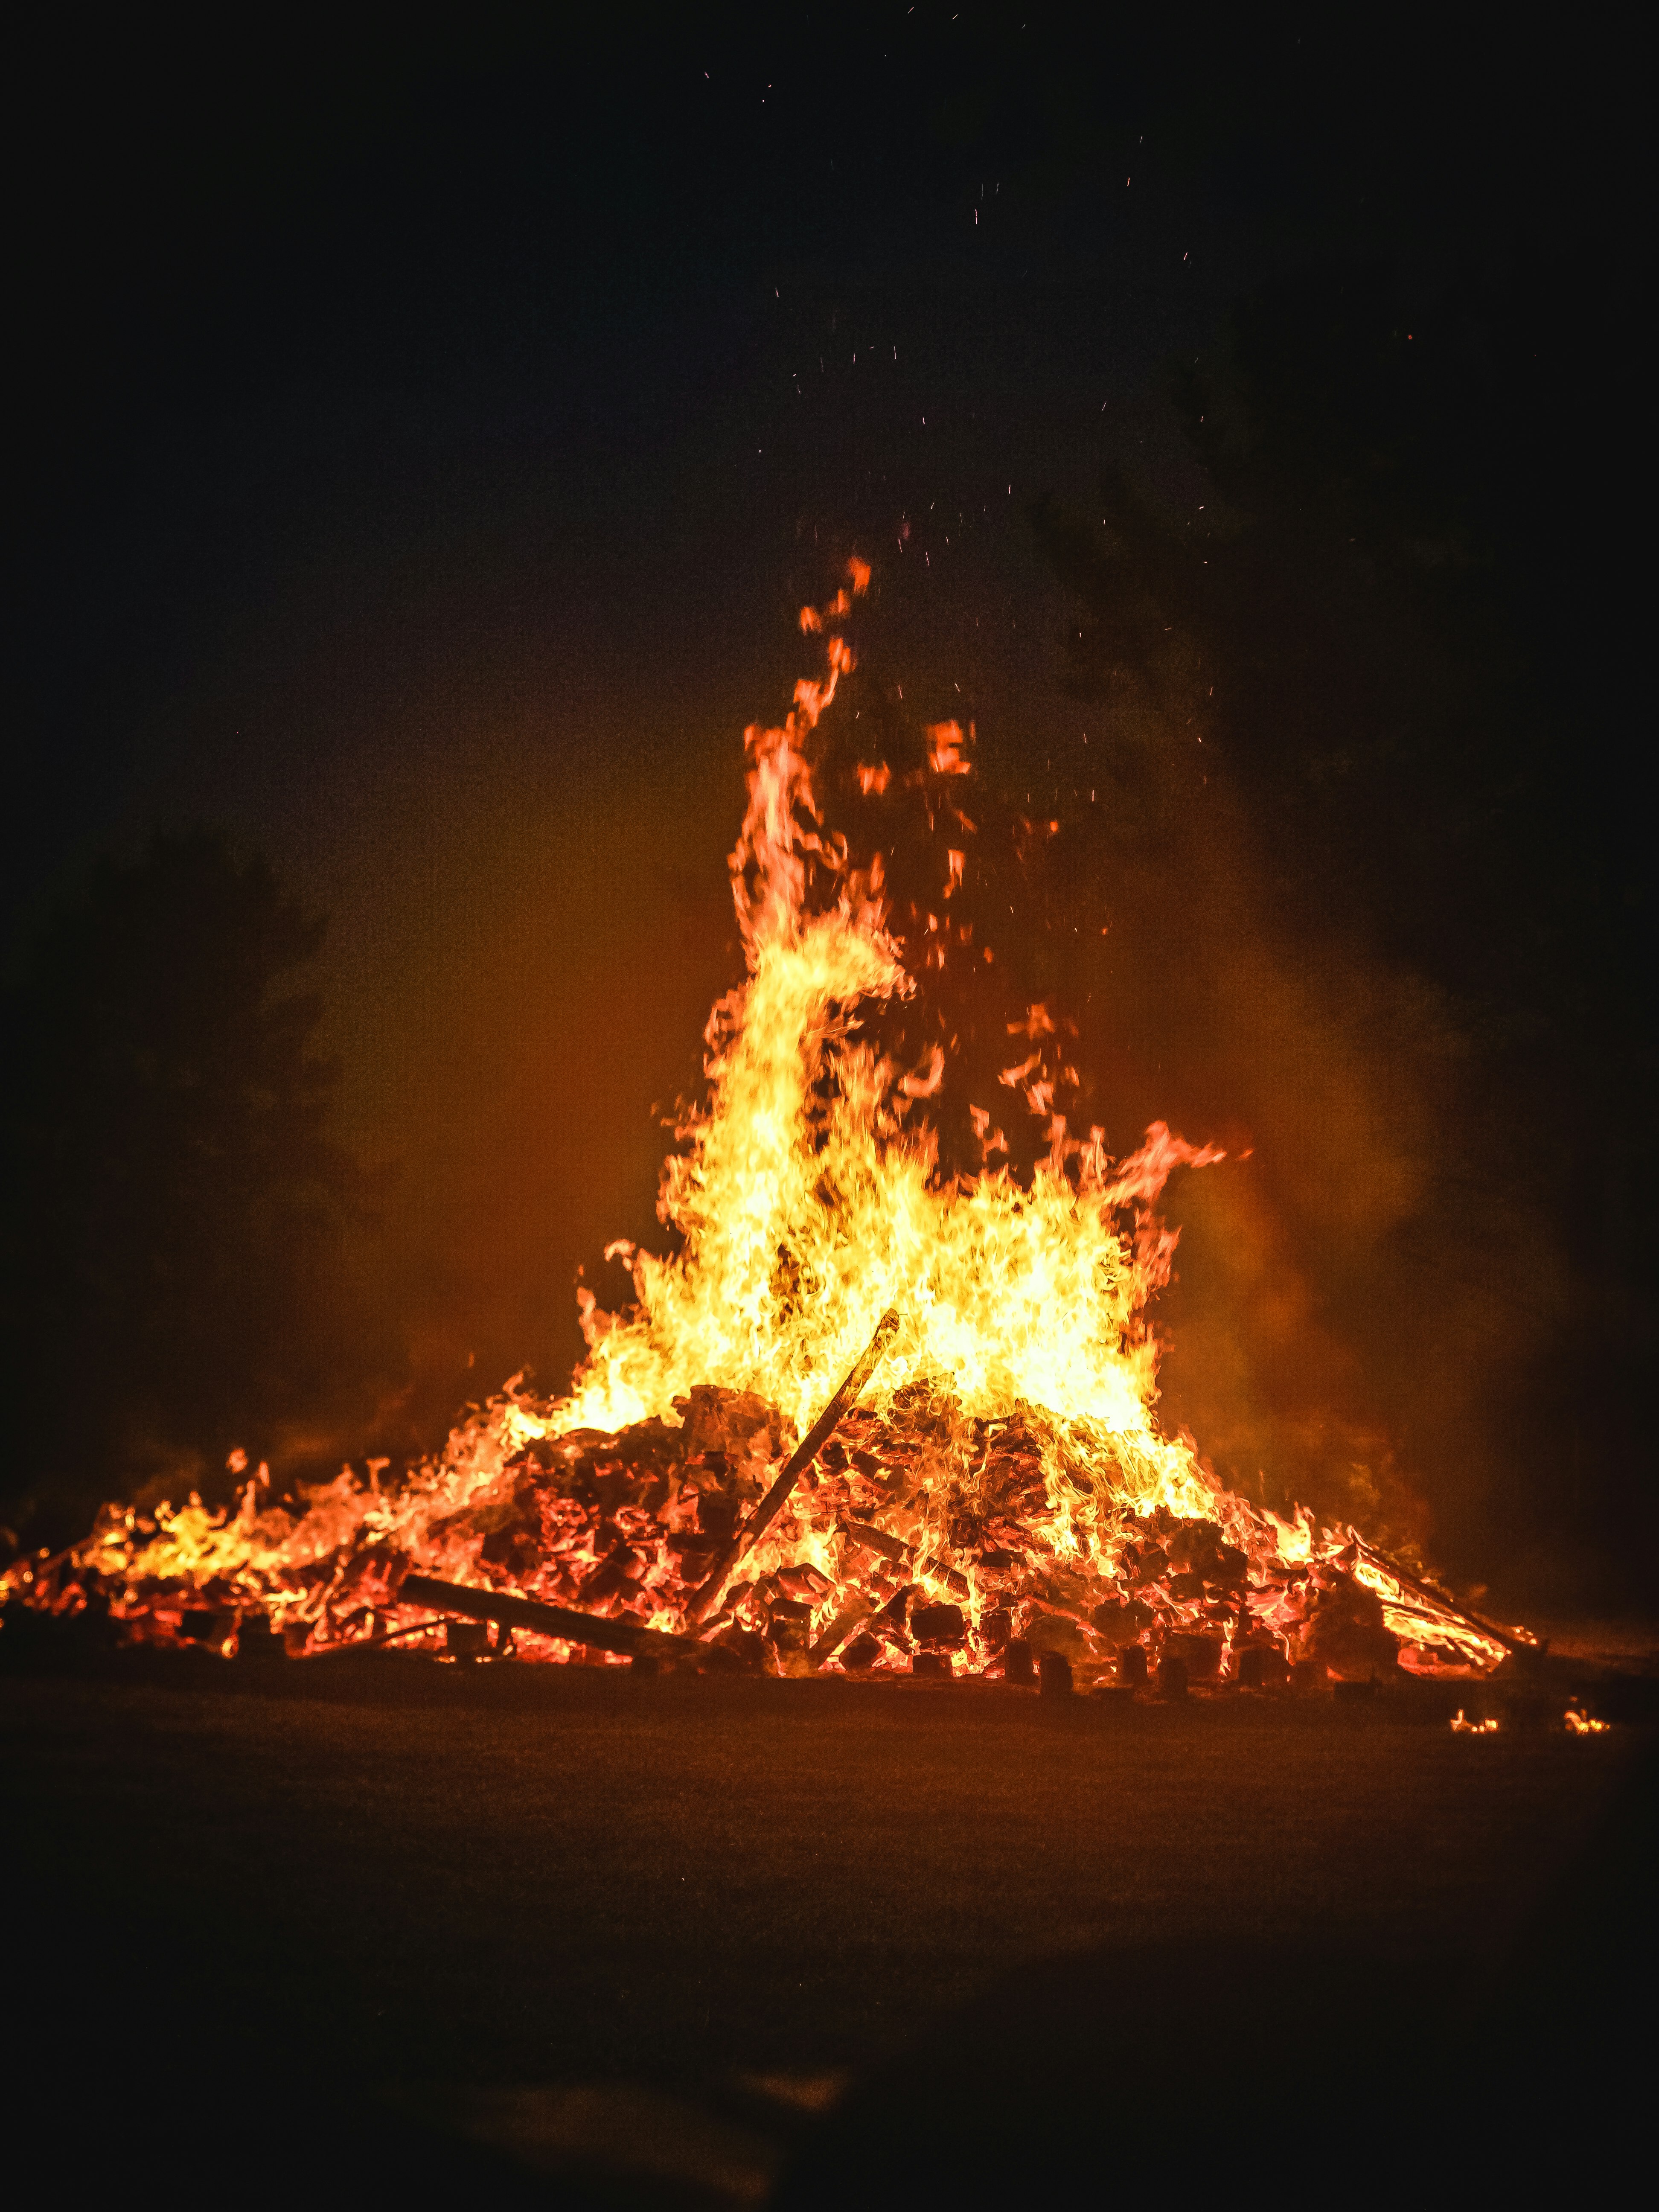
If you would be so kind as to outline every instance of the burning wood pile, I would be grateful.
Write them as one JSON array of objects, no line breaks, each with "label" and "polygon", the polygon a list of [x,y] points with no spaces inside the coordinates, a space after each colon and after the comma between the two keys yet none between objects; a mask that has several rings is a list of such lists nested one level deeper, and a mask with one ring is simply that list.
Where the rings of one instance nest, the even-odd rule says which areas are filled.
[{"label": "burning wood pile", "polygon": [[[655,1417],[610,1433],[585,1428],[530,1436],[486,1475],[452,1464],[416,1477],[417,1498],[348,1493],[348,1478],[319,1489],[297,1518],[274,1509],[227,1521],[193,1505],[155,1519],[115,1511],[71,1554],[13,1573],[13,1591],[51,1609],[106,1608],[131,1638],[264,1650],[276,1633],[292,1655],[401,1642],[459,1654],[605,1663],[686,1663],[786,1673],[981,1674],[993,1680],[1272,1685],[1290,1680],[1489,1672],[1520,1640],[1476,1620],[1346,1532],[1279,1520],[1223,1492],[1199,1515],[1103,1496],[1036,1408],[969,1419],[950,1398],[918,1383],[899,1390],[885,1408],[848,1411],[763,1528],[757,1525],[789,1425],[757,1395],[702,1385],[682,1404],[680,1426]],[[475,1425],[510,1437],[536,1414],[524,1396],[508,1395]]]},{"label": "burning wood pile", "polygon": [[[1169,1275],[1174,1242],[1153,1209],[1170,1172],[1219,1158],[1154,1125],[1139,1152],[1115,1162],[1098,1128],[1076,1139],[1055,1109],[1054,1023],[1036,1006],[1022,1026],[1030,1053],[1002,1077],[1044,1121],[1048,1152],[1028,1186],[1009,1174],[1006,1144],[977,1108],[981,1170],[946,1177],[919,1104],[939,1089],[945,1048],[901,1068],[860,1037],[857,1008],[910,995],[927,967],[973,957],[972,924],[951,919],[972,829],[959,799],[971,765],[956,724],[936,726],[920,782],[930,817],[963,835],[909,969],[888,922],[879,852],[860,870],[822,821],[806,752],[853,655],[831,633],[825,678],[800,684],[783,727],[749,731],[749,807],[732,868],[749,975],[716,1006],[708,1028],[709,1103],[686,1121],[665,1170],[659,1211],[679,1243],[670,1259],[616,1247],[631,1266],[636,1304],[613,1315],[580,1291],[588,1353],[568,1397],[548,1401],[517,1382],[457,1428],[441,1457],[386,1485],[384,1462],[307,1490],[290,1510],[253,1474],[237,1510],[108,1508],[86,1540],[58,1559],[20,1560],[6,1578],[8,1598],[33,1608],[108,1618],[120,1638],[304,1654],[391,1644],[539,1661],[1123,1684],[1244,1683],[1489,1672],[1529,1638],[1481,1622],[1347,1529],[1274,1515],[1227,1491],[1153,1419],[1157,1353],[1144,1309]],[[810,632],[850,611],[849,593],[802,614]],[[885,789],[889,768],[855,770],[865,793]]]}]

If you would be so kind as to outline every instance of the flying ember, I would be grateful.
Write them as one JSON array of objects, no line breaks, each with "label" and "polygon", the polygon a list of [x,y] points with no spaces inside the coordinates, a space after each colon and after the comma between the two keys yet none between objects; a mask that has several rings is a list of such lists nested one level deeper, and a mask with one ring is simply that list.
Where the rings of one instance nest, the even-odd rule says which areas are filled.
[{"label": "flying ember", "polygon": [[[51,1610],[106,1609],[121,1637],[247,1649],[276,1633],[291,1654],[396,1641],[450,1650],[489,1647],[528,1660],[1035,1677],[1273,1684],[1297,1666],[1320,1677],[1490,1670],[1528,1636],[1479,1621],[1347,1528],[1263,1510],[1218,1485],[1189,1442],[1160,1430],[1149,1301],[1169,1278],[1175,1241],[1154,1210],[1171,1172],[1221,1158],[1154,1124],[1128,1158],[1109,1158],[1100,1128],[1076,1136],[1054,1107],[1056,1024],[1036,1005],[1022,1024],[1026,1056],[1002,1078],[1044,1120],[1048,1152],[1022,1182],[986,1111],[975,1109],[979,1169],[946,1173],[927,1108],[945,1079],[944,1047],[908,1066],[879,1050],[872,1017],[917,994],[972,932],[949,920],[967,861],[971,744],[955,722],[935,726],[912,781],[935,817],[962,824],[917,956],[892,928],[880,853],[860,864],[814,793],[814,735],[854,659],[837,624],[869,582],[858,562],[831,607],[802,611],[826,657],[781,725],[746,732],[748,807],[729,867],[747,971],[708,1019],[706,1101],[684,1121],[660,1182],[667,1255],[613,1245],[631,1268],[635,1302],[613,1314],[579,1291],[587,1352],[564,1398],[539,1397],[520,1377],[454,1431],[441,1455],[391,1483],[348,1469],[285,1509],[256,1474],[236,1510],[107,1507],[87,1540],[58,1559],[19,1562],[7,1593]],[[879,759],[854,770],[866,797],[885,793],[896,771]]]}]

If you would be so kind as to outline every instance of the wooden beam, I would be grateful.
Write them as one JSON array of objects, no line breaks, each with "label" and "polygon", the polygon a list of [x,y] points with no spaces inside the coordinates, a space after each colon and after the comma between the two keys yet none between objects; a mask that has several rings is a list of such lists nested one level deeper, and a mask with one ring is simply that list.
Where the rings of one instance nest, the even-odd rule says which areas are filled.
[{"label": "wooden beam", "polygon": [[423,1575],[406,1575],[393,1602],[428,1606],[437,1611],[501,1625],[628,1656],[677,1660],[696,1656],[702,1648],[690,1638],[654,1631],[634,1621],[599,1616],[507,1593],[460,1585]]}]

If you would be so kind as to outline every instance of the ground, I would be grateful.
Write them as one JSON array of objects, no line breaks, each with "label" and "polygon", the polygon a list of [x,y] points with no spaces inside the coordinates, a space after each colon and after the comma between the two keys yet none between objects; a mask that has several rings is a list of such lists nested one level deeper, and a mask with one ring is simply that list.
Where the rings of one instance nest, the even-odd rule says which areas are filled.
[{"label": "ground", "polygon": [[33,1985],[44,2038],[63,2037],[118,2071],[137,2043],[174,2051],[179,2085],[199,2064],[338,2084],[433,2111],[610,2082],[668,2099],[743,2075],[779,2076],[809,2105],[839,2078],[890,2063],[928,2024],[1028,1961],[1167,1946],[1316,1943],[1428,1974],[1451,1951],[1502,1965],[1599,1835],[1650,1742],[1641,1725],[1583,1740],[1539,1727],[1475,1737],[1388,1705],[1211,1702],[1115,1711],[996,1687],[637,1678],[626,1670],[447,1668],[416,1661],[291,1662],[246,1687],[230,1665],[192,1654],[144,1679],[11,1676],[0,1688],[14,1884],[13,1978]]}]

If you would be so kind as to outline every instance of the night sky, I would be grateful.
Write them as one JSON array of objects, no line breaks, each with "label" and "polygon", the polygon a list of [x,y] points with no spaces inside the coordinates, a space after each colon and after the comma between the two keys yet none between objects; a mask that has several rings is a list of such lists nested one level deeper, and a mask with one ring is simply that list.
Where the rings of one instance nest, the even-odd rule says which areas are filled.
[{"label": "night sky", "polygon": [[[1120,1151],[1154,1115],[1252,1155],[1172,1195],[1186,1231],[1165,1402],[1234,1480],[1370,1511],[1524,1593],[1630,1592],[1601,1568],[1653,1508],[1639,1405],[1651,1349],[1650,911],[1632,750],[1639,731],[1644,421],[1632,349],[1645,283],[1632,57],[1434,34],[1064,28],[1032,13],[921,7],[800,14],[793,27],[314,42],[272,24],[264,51],[132,32],[130,48],[30,57],[14,319],[11,855],[5,884],[10,971],[104,857],[196,825],[258,852],[328,931],[308,974],[340,1071],[337,1132],[384,1182],[345,1265],[377,1330],[374,1406],[287,1406],[249,1448],[316,1455],[439,1434],[453,1404],[529,1362],[556,1382],[576,1355],[573,1279],[612,1235],[649,1236],[664,1108],[694,1082],[706,1010],[735,971],[723,860],[740,813],[743,726],[781,714],[806,659],[792,616],[858,552],[876,573],[857,641],[873,699],[975,721],[988,793],[1064,814],[1077,862],[1030,890],[1030,922],[1098,910],[1111,951],[1033,980],[1077,1002],[1085,1083]],[[1115,606],[1178,601],[1118,528],[1113,585],[1088,544],[1126,483],[1188,554],[1222,513],[1279,515],[1261,558],[1232,565],[1227,615],[1194,601],[1139,629],[1222,653],[1222,702],[1200,666],[1178,676],[1204,709],[1183,721],[1150,644],[1130,694]],[[1201,399],[1255,374],[1256,476],[1224,483]],[[1321,599],[1319,660],[1286,674],[1306,580],[1334,575],[1349,499],[1363,571]],[[1361,797],[1332,795],[1345,716],[1395,694]],[[1383,540],[1476,579],[1456,599],[1391,579]],[[1082,819],[1118,744],[1116,830]]]}]

